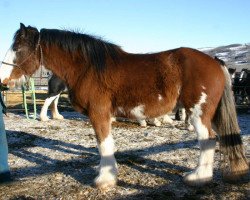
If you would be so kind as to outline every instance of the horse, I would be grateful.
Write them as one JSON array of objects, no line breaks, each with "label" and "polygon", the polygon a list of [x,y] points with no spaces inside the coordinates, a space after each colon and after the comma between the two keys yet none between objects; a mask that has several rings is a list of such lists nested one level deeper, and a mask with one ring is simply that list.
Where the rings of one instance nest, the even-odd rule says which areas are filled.
[{"label": "horse", "polygon": [[232,80],[233,80],[232,83],[232,88],[234,95],[236,104],[241,104],[242,100],[241,94],[242,92],[242,86],[240,82],[240,72],[235,72],[235,74],[231,76]]},{"label": "horse", "polygon": [[58,108],[58,101],[61,93],[65,90],[66,90],[66,85],[64,82],[64,81],[54,74],[51,74],[53,75],[49,78],[48,85],[48,93],[43,106],[40,113],[40,120],[43,121],[48,121],[49,119],[47,115],[48,108],[51,104],[53,102],[51,111],[53,120],[54,119],[58,119],[60,120],[65,118],[59,113]]},{"label": "horse", "polygon": [[234,84],[234,80],[236,76],[236,68],[228,68],[229,73],[231,78],[232,86]]},{"label": "horse", "polygon": [[242,68],[240,75],[239,80],[239,84],[241,87],[240,89],[241,91],[240,95],[241,93],[242,102],[245,103],[249,103],[250,97],[250,70],[244,68],[243,70]]},{"label": "horse", "polygon": [[250,71],[244,68],[241,70],[242,71],[237,73],[235,72],[232,77],[233,81],[233,91],[235,96],[235,100],[237,104],[243,104],[248,102],[250,97]]},{"label": "horse", "polygon": [[10,79],[14,79],[24,74],[31,76],[42,64],[66,83],[71,103],[75,110],[88,116],[94,129],[101,159],[100,160],[99,172],[95,180],[96,187],[105,190],[115,186],[117,182],[118,168],[114,153],[115,144],[111,132],[111,116],[117,116],[135,119],[153,118],[164,115],[174,109],[178,103],[185,108],[196,131],[200,147],[199,161],[196,168],[189,173],[184,175],[184,182],[189,185],[201,186],[210,182],[213,176],[213,166],[216,141],[216,132],[219,136],[220,150],[223,156],[221,157],[223,177],[227,180],[235,180],[245,176],[249,170],[248,162],[243,148],[231,86],[231,81],[227,68],[215,59],[195,49],[183,47],[151,54],[134,54],[126,52],[119,46],[92,35],[65,30],[51,29],[39,29],[21,23],[13,38],[13,43],[0,69],[0,80],[6,85]]}]

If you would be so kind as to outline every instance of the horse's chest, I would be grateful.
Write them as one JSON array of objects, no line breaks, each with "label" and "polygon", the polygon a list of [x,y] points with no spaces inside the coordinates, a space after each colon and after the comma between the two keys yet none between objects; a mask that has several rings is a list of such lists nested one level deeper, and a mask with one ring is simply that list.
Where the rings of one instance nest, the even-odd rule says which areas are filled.
[{"label": "horse's chest", "polygon": [[69,99],[72,105],[75,110],[81,113],[86,113],[86,107],[87,107],[82,98],[79,98],[78,94],[71,90],[70,92],[69,90]]}]

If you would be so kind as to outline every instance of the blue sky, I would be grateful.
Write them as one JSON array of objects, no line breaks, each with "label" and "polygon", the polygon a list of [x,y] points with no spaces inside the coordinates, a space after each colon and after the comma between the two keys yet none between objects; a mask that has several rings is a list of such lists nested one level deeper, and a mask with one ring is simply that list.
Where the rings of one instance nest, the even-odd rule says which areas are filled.
[{"label": "blue sky", "polygon": [[118,44],[125,50],[129,52],[138,52],[142,53],[160,51],[185,46],[194,48],[211,47],[236,43],[250,43],[250,0],[143,0],[40,0],[0,0],[0,60],[2,60],[5,53],[11,44],[14,32],[19,28],[20,21],[27,25],[35,26],[39,29],[44,28],[61,28],[81,30],[86,33],[100,36],[109,41]]}]

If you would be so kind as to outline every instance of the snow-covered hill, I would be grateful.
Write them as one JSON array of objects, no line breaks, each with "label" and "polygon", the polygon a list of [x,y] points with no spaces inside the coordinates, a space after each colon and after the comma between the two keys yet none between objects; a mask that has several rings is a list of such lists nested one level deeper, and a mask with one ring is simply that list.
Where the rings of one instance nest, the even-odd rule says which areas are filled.
[{"label": "snow-covered hill", "polygon": [[248,68],[250,71],[250,43],[245,43],[247,44],[234,44],[226,46],[222,46],[214,48],[206,47],[208,48],[200,48],[199,50],[204,52],[205,53],[206,53],[213,57],[216,56],[226,62],[227,66],[232,68],[236,68],[238,70],[236,71],[241,71],[242,68]]}]

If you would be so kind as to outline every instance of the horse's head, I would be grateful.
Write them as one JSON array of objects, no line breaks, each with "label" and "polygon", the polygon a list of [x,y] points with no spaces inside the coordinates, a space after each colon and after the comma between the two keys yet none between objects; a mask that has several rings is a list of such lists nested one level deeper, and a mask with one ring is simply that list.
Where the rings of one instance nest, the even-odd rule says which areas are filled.
[{"label": "horse's head", "polygon": [[248,72],[247,74],[248,70],[244,68],[241,70],[239,81],[242,81],[240,82],[244,81],[247,77]]},{"label": "horse's head", "polygon": [[22,75],[26,75],[31,76],[39,67],[39,63],[41,55],[39,31],[35,28],[30,26],[26,27],[21,22],[20,29],[15,33],[12,46],[7,53],[1,65],[0,70],[0,79],[2,83],[6,84],[12,79],[19,79]]}]

